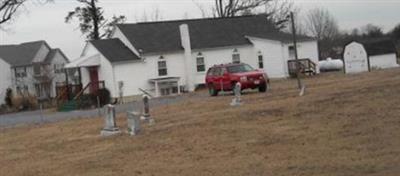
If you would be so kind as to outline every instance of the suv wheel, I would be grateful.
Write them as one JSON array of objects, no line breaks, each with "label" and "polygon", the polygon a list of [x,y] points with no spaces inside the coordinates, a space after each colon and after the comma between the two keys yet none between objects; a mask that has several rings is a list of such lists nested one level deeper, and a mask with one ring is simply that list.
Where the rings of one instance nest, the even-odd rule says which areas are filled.
[{"label": "suv wheel", "polygon": [[210,96],[217,96],[218,95],[218,91],[215,89],[213,85],[208,85],[208,88]]},{"label": "suv wheel", "polygon": [[258,88],[259,92],[266,92],[267,90],[267,84],[262,84],[264,85],[260,85]]}]

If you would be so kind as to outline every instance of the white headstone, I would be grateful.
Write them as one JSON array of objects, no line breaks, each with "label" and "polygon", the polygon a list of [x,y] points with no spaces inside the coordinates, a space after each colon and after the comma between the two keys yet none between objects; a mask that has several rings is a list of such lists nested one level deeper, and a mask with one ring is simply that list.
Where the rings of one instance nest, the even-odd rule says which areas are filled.
[{"label": "white headstone", "polygon": [[127,112],[128,129],[128,133],[133,136],[134,135],[138,135],[140,131],[140,119],[141,113],[135,112]]},{"label": "white headstone", "polygon": [[234,106],[240,106],[242,104],[241,101],[241,83],[239,82],[235,84],[234,92],[235,96],[232,100],[231,104],[229,105]]},{"label": "white headstone", "polygon": [[102,131],[101,130],[101,135],[104,136],[109,136],[113,135],[121,133],[120,132],[120,131],[116,124],[116,120],[115,116],[116,116],[115,110],[115,106],[109,104],[105,106],[106,110],[105,119],[105,125]]},{"label": "white headstone", "polygon": [[304,85],[302,85],[299,95],[299,96],[303,96],[305,92],[306,88],[306,86]]}]

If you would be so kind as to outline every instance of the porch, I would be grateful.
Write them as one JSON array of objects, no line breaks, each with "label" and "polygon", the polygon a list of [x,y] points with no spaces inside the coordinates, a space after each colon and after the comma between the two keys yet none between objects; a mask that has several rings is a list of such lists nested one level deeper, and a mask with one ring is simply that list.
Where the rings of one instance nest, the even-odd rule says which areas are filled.
[{"label": "porch", "polygon": [[155,97],[157,97],[169,95],[177,94],[181,94],[181,87],[179,82],[180,78],[181,77],[167,77],[163,78],[160,78],[150,79],[149,82],[151,84],[152,88],[153,91],[154,89]]}]

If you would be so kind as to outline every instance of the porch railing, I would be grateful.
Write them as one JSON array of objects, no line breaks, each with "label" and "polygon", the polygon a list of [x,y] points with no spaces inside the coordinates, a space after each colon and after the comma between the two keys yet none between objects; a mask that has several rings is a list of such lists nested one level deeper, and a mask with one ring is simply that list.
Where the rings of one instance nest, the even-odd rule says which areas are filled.
[{"label": "porch railing", "polygon": [[289,75],[293,77],[297,75],[297,72],[299,68],[300,73],[307,75],[312,75],[316,74],[316,64],[309,59],[307,58],[304,59],[293,60],[289,60],[288,63],[288,67]]}]

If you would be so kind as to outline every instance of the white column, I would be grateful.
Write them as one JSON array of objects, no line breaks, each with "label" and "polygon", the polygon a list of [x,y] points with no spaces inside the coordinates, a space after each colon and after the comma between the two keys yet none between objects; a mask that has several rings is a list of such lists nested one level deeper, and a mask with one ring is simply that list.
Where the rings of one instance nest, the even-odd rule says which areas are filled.
[{"label": "white column", "polygon": [[179,94],[181,94],[180,86],[179,81],[177,81],[178,93]]},{"label": "white column", "polygon": [[155,81],[155,91],[156,97],[159,97],[160,96],[159,93],[158,81]]},{"label": "white column", "polygon": [[194,83],[194,72],[193,74],[194,67],[192,63],[192,57],[191,44],[190,37],[189,28],[187,24],[180,25],[181,44],[184,49],[185,68],[186,84],[188,91],[193,92],[195,88]]}]

